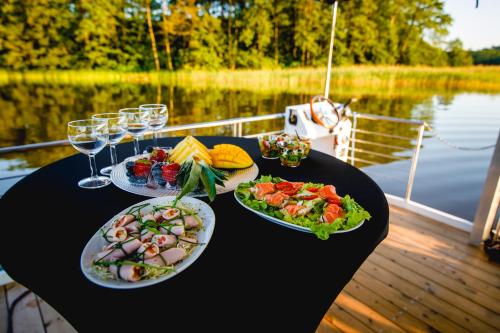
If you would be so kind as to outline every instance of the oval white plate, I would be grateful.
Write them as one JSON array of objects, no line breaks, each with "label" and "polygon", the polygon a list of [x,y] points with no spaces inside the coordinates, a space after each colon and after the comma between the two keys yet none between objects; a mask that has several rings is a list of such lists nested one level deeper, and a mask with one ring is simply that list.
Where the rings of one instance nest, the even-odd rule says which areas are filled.
[{"label": "oval white plate", "polygon": [[[118,280],[104,280],[95,273],[92,268],[92,260],[95,254],[99,252],[103,246],[108,244],[103,238],[99,230],[96,232],[86,245],[82,253],[80,263],[81,269],[86,278],[98,285],[105,287],[117,289],[130,289],[144,287],[159,283],[171,278],[181,272],[193,263],[202,253],[210,241],[215,225],[215,215],[211,207],[202,201],[189,197],[183,197],[179,203],[198,212],[203,224],[203,228],[198,233],[198,237],[200,244],[193,250],[189,256],[176,266],[174,271],[156,279],[143,280],[136,282],[129,282]],[[121,215],[125,214],[130,208],[142,204],[148,203],[152,204],[141,211],[148,212],[148,209],[152,209],[152,205],[164,205],[173,203],[174,196],[165,197],[150,199],[140,202],[124,209],[108,221],[103,226],[110,226],[112,222]]]},{"label": "oval white plate", "polygon": [[[127,161],[138,159],[142,156],[148,156],[148,154],[144,154],[144,155],[129,157],[119,164],[113,169],[110,177],[113,183],[119,188],[125,191],[136,194],[150,197],[171,196],[175,196],[180,193],[180,189],[176,188],[172,189],[160,186],[156,189],[151,189],[144,185],[134,185],[130,183],[126,174],[126,170],[125,165]],[[216,190],[217,194],[220,194],[232,191],[241,183],[251,181],[255,179],[260,171],[255,162],[252,166],[244,169],[236,169],[231,171],[227,177],[228,179],[224,182],[225,186],[223,187],[216,184]],[[200,192],[193,192],[187,195],[193,197],[200,197],[207,196],[206,191]]]},{"label": "oval white plate", "polygon": [[[245,208],[267,220],[288,228],[308,233],[313,233],[309,228],[293,224],[277,218],[268,215],[252,208],[244,204],[237,196],[235,190],[234,195],[237,202]],[[359,228],[364,224],[364,220],[353,228],[346,230],[340,230],[333,233],[345,233],[350,232]]]}]

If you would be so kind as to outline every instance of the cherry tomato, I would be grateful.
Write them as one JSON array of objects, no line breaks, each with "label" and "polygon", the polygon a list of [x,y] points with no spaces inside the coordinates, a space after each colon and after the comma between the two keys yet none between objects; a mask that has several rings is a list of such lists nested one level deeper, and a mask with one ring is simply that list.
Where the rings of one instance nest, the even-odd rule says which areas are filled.
[{"label": "cherry tomato", "polygon": [[300,197],[301,199],[306,200],[312,200],[319,197],[318,196],[318,195],[313,194],[313,195],[304,196]]},{"label": "cherry tomato", "polygon": [[294,187],[292,183],[291,182],[287,182],[285,181],[283,182],[277,183],[275,186],[277,190],[283,190],[288,188],[292,188]]},{"label": "cherry tomato", "polygon": [[313,187],[309,188],[308,187],[307,191],[315,193],[318,192],[319,188]]}]

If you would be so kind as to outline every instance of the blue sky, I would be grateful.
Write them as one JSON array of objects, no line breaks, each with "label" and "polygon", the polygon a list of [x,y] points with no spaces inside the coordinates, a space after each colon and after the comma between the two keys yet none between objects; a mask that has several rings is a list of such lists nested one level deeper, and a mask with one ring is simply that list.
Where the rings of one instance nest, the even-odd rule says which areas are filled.
[{"label": "blue sky", "polygon": [[445,11],[453,17],[453,23],[450,29],[449,40],[457,38],[461,39],[465,48],[475,50],[496,45],[500,45],[500,0],[480,0],[479,7],[475,9],[475,0],[445,0]]}]

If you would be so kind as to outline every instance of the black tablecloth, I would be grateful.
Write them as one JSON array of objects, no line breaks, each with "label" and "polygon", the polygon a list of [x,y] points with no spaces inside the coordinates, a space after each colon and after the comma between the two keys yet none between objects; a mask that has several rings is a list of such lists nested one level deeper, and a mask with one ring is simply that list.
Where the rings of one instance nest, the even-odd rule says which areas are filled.
[{"label": "black tablecloth", "polygon": [[[271,174],[293,181],[312,181],[334,184],[340,195],[349,194],[373,215],[372,220],[350,233],[334,235],[327,241],[321,241],[313,235],[289,229],[267,221],[242,208],[235,200],[232,192],[219,195],[211,205],[216,215],[216,224],[213,236],[202,256],[187,269],[173,278],[150,287],[131,290],[116,290],[100,287],[87,280],[80,270],[80,255],[86,243],[100,226],[119,211],[146,198],[125,192],[112,185],[96,190],[87,190],[77,187],[77,180],[88,176],[88,157],[79,153],[42,168],[22,180],[7,192],[1,200],[0,262],[11,277],[43,298],[58,311],[80,332],[150,330],[185,332],[261,331],[290,332],[313,332],[329,307],[365,259],[386,236],[388,231],[388,206],[384,194],[376,184],[360,170],[325,154],[313,151],[298,169],[281,167],[279,161],[261,159],[256,139],[220,137],[202,137],[201,141],[209,147],[221,142],[237,144],[244,148],[259,166],[261,175]],[[126,143],[116,147],[120,160],[133,153],[132,144]],[[97,155],[98,168],[109,164],[109,152],[107,148]],[[181,138],[165,138],[160,141],[161,145],[172,146]]]}]

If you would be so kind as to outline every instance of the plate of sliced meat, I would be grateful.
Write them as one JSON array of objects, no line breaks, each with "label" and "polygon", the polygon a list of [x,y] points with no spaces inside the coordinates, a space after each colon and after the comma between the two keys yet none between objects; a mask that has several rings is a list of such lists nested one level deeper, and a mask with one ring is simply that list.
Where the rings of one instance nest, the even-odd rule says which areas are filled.
[{"label": "plate of sliced meat", "polygon": [[178,274],[195,262],[205,249],[211,238],[215,225],[215,216],[213,210],[204,202],[191,197],[184,197],[174,205],[175,196],[168,196],[146,200],[123,210],[105,223],[93,236],[83,250],[80,263],[83,274],[92,282],[100,286],[117,289],[128,289],[144,287],[162,282]]}]

